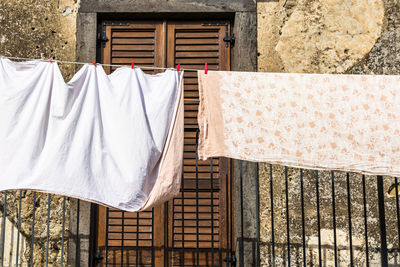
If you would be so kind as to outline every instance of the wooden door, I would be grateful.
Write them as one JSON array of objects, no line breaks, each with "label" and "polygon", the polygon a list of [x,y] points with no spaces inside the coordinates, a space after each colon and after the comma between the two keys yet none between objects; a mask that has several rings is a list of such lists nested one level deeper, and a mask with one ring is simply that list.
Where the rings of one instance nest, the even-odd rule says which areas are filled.
[{"label": "wooden door", "polygon": [[[185,124],[184,171],[180,195],[167,203],[144,212],[130,213],[98,206],[97,235],[97,251],[102,258],[99,262],[101,266],[221,266],[231,246],[231,234],[230,175],[227,160],[218,158],[211,160],[199,161],[196,154],[198,130],[197,126],[198,96],[197,71],[185,71],[185,103]],[[130,64],[133,60],[136,66],[151,67],[175,67],[180,63],[182,69],[204,69],[204,63],[208,62],[208,70],[229,70],[230,47],[223,40],[230,27],[229,22],[177,22],[164,20],[156,22],[103,22],[102,39],[107,41],[101,46],[102,62],[106,64]],[[104,67],[109,74],[117,67]],[[155,73],[161,70],[143,69],[148,73]]]}]

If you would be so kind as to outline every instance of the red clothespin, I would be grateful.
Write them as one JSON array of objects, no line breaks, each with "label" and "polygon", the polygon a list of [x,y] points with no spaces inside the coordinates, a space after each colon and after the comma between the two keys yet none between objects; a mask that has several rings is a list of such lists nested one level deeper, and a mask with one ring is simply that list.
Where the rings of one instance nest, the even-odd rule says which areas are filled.
[{"label": "red clothespin", "polygon": [[131,66],[132,69],[134,69],[134,61],[132,61]]},{"label": "red clothespin", "polygon": [[96,63],[97,62],[93,61],[93,65],[96,65]]},{"label": "red clothespin", "polygon": [[205,73],[206,75],[208,70],[207,69],[207,66],[208,68],[207,63],[205,63]]},{"label": "red clothespin", "polygon": [[51,57],[48,61],[50,64],[53,60],[53,57]]},{"label": "red clothespin", "polygon": [[178,64],[177,67],[177,71],[180,71],[180,64]]}]

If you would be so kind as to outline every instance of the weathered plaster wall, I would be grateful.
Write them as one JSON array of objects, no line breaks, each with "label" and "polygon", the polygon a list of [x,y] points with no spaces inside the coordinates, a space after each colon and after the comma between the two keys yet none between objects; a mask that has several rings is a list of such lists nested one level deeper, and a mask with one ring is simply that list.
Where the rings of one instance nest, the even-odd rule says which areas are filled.
[{"label": "weathered plaster wall", "polygon": [[[4,56],[8,56],[36,58],[48,58],[53,57],[60,60],[75,60],[76,42],[76,14],[78,6],[77,0],[59,0],[59,5],[57,8],[58,0],[2,0],[0,3],[0,55]],[[60,65],[66,80],[70,79],[75,70],[75,65]]]},{"label": "weathered plaster wall", "polygon": [[[258,1],[258,71],[273,72],[336,73],[371,74],[400,74],[400,0],[280,0],[276,1]],[[279,266],[283,266],[287,257],[286,204],[286,195],[284,168],[279,166],[273,166],[273,178],[275,238],[276,245],[275,249],[276,261]],[[289,169],[288,183],[290,224],[291,260],[292,264],[301,264],[303,255],[301,246],[302,238],[300,181],[299,170]],[[323,262],[328,266],[333,266],[333,222],[330,172],[319,172],[319,188],[321,212],[321,236],[323,248]],[[355,266],[365,266],[365,250],[362,179],[360,175],[351,174],[350,178],[353,239]],[[260,176],[261,256],[262,266],[270,266],[272,254],[271,249],[272,232],[271,227],[271,208],[269,166],[265,164],[260,166]],[[307,254],[308,261],[318,264],[315,172],[304,171],[304,195]],[[349,265],[349,240],[346,181],[346,174],[335,172],[337,235],[341,265]],[[371,176],[366,179],[368,230],[370,254],[370,264],[380,266],[380,257],[377,250],[380,246],[377,200],[376,177]],[[398,240],[395,197],[385,194],[386,216],[389,249],[398,248]],[[392,250],[389,254],[390,263],[399,263],[399,253]],[[394,178],[384,177],[384,191],[388,192],[389,188],[394,182]]]},{"label": "weathered plaster wall", "polygon": [[[76,27],[76,14],[78,6],[77,0],[60,0],[58,5],[58,0],[1,0],[0,5],[0,56],[36,58],[53,58],[61,60],[75,61],[76,41],[75,31]],[[21,227],[20,256],[20,264],[26,266],[30,253],[30,246],[32,229],[33,207],[36,206],[35,219],[35,234],[34,259],[33,266],[43,266],[45,261],[46,236],[47,232],[47,194],[37,194],[36,202],[33,204],[33,195],[31,191],[22,192]],[[50,225],[49,256],[50,266],[59,266],[61,251],[62,207],[63,198],[53,195],[51,200]],[[16,247],[16,232],[19,192],[11,192],[7,193],[7,217],[6,226],[8,230],[5,242],[6,246],[5,250],[7,254],[6,263],[14,266]],[[59,64],[65,80],[69,80],[75,72],[75,65]],[[0,192],[0,211],[4,202],[4,195]],[[65,241],[65,254],[67,247]]]}]

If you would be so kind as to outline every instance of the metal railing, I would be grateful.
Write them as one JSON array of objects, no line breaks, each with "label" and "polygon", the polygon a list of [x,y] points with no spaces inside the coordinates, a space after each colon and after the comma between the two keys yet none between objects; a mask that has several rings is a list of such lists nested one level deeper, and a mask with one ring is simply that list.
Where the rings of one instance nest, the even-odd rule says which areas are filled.
[{"label": "metal railing", "polygon": [[[305,170],[266,164],[260,164],[259,177],[255,177],[260,190],[255,202],[259,217],[258,239],[247,240],[243,234],[245,231],[243,190],[246,186],[242,179],[242,163],[240,163],[239,197],[240,217],[235,219],[241,221],[240,230],[236,235],[240,244],[239,249],[235,253],[240,262],[245,262],[246,250],[246,243],[251,242],[256,265],[279,266],[317,265],[322,266],[395,265],[400,263],[400,216],[398,178],[375,176],[368,176],[351,173]],[[12,191],[0,192],[0,266],[65,266],[68,257],[67,253],[75,254],[75,264],[79,264],[79,245],[73,251],[66,248],[69,239],[79,244],[78,236],[73,236],[69,230],[70,200],[64,197],[29,191]],[[229,248],[214,259],[216,248],[211,247],[211,262],[208,266],[231,266],[229,262],[224,262],[223,258],[231,256]],[[196,224],[197,248],[190,248],[197,262],[202,251],[199,245],[198,219]],[[177,248],[166,246],[167,254],[180,251],[185,258],[184,246]],[[137,257],[135,262],[131,262],[131,266],[141,266]],[[78,220],[74,225],[78,234],[80,224]],[[196,178],[198,178],[198,159],[196,159]],[[194,193],[199,194],[198,181]],[[123,217],[122,223],[127,223],[130,219]],[[182,223],[186,218],[182,208]],[[79,201],[75,212],[79,214]],[[184,259],[178,264],[184,267]],[[123,244],[120,250],[127,251]],[[152,266],[154,263],[154,256],[152,251]],[[227,243],[232,236],[226,236]],[[226,199],[228,207],[231,199]],[[141,248],[136,247],[136,255]],[[168,221],[168,208],[165,206],[167,215]],[[122,257],[121,266],[125,263]],[[181,236],[185,235],[184,228]]]},{"label": "metal railing", "polygon": [[387,266],[391,264],[400,264],[400,234],[399,191],[397,178],[377,176],[366,176],[361,174],[297,169],[265,164],[261,169],[264,184],[260,188],[260,221],[262,226],[260,230],[261,263],[270,266],[307,266],[311,265],[324,266],[367,266],[374,265]]},{"label": "metal railing", "polygon": [[66,262],[66,250],[68,234],[66,227],[66,221],[68,201],[66,197],[54,196],[48,194],[19,190],[1,192],[2,197],[0,201],[1,205],[0,250],[0,266],[64,266]]}]

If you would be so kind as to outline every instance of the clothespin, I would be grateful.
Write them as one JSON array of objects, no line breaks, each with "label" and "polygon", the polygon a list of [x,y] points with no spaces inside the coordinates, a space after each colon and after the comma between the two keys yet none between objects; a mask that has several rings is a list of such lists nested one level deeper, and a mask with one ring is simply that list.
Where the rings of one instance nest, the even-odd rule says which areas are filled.
[{"label": "clothespin", "polygon": [[96,63],[97,62],[93,61],[93,65],[96,65]]},{"label": "clothespin", "polygon": [[131,66],[132,69],[134,69],[134,61],[132,61]]},{"label": "clothespin", "polygon": [[177,67],[177,71],[180,71],[180,64],[178,64]]},{"label": "clothespin", "polygon": [[53,60],[53,57],[51,57],[48,61],[50,64]]},{"label": "clothespin", "polygon": [[205,64],[205,74],[207,74],[207,61]]}]

